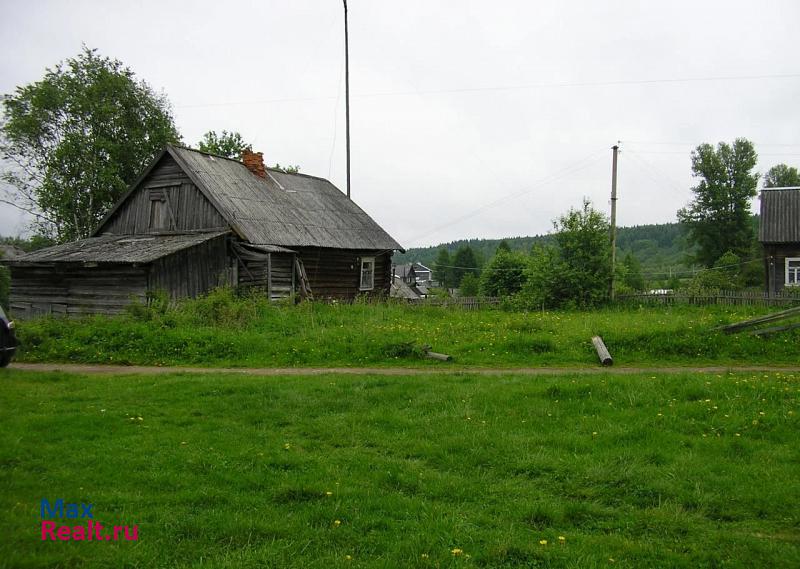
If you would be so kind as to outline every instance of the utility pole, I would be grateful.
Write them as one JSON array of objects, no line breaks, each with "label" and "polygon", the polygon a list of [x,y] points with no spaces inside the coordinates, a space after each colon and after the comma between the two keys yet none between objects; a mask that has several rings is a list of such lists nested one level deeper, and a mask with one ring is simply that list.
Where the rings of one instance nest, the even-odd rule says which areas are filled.
[{"label": "utility pole", "polygon": [[351,194],[350,167],[350,117],[349,94],[349,53],[348,30],[347,5],[347,0],[343,0],[345,24],[345,73],[346,95],[346,154],[347,176],[347,197],[350,198]]},{"label": "utility pole", "polygon": [[610,295],[611,302],[615,300],[615,276],[616,254],[616,213],[617,191],[617,171],[618,145],[612,147],[613,152],[612,165],[612,179],[611,202],[610,237],[611,245],[611,264]]}]

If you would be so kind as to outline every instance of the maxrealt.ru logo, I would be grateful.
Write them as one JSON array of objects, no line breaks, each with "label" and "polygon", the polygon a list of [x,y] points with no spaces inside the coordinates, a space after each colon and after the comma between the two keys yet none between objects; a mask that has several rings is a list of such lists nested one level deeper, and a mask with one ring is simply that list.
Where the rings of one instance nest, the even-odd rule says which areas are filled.
[{"label": "maxrealt.ru logo", "polygon": [[[138,541],[138,525],[133,525],[132,530],[127,526],[114,526],[105,533],[103,524],[95,522],[92,510],[94,505],[82,503],[65,503],[63,499],[58,499],[52,504],[45,497],[41,501],[41,538],[44,542],[48,540],[75,541],[116,541],[122,538],[129,541]],[[85,525],[58,524],[54,521],[50,521],[46,518],[58,518],[72,520],[85,520]]]}]

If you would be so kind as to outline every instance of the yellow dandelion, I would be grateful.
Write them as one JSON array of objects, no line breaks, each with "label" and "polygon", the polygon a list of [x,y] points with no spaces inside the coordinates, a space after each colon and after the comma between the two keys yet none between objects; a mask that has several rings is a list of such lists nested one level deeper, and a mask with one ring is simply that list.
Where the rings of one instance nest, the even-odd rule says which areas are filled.
[{"label": "yellow dandelion", "polygon": [[455,556],[460,556],[463,554],[463,550],[459,548],[455,548],[451,550],[452,555]]},{"label": "yellow dandelion", "polygon": [[337,519],[336,521],[335,519],[333,523],[334,527],[338,527],[340,526],[342,522],[341,521]]},{"label": "yellow dandelion", "polygon": [[289,443],[285,443],[284,445],[284,449],[287,450],[289,450],[291,448],[291,444]]},{"label": "yellow dandelion", "polygon": [[428,559],[429,557],[430,556],[426,553],[422,553],[421,556],[422,559]]},{"label": "yellow dandelion", "polygon": [[564,543],[566,539],[565,536],[559,536],[558,538],[559,542]]},{"label": "yellow dandelion", "polygon": [[348,554],[349,555],[345,555],[345,559],[349,561],[352,560],[352,556]]},{"label": "yellow dandelion", "polygon": [[543,540],[539,540],[539,544],[545,546],[549,543],[548,542],[546,539],[541,539]]},{"label": "yellow dandelion", "polygon": [[333,492],[329,491],[327,491],[325,492],[326,496],[332,496]]}]

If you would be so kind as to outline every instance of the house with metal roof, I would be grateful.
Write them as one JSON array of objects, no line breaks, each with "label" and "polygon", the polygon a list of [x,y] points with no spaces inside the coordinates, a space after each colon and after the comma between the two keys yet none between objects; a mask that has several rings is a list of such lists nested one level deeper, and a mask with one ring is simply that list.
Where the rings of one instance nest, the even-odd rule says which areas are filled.
[{"label": "house with metal roof", "polygon": [[294,296],[348,300],[360,295],[388,295],[391,284],[391,255],[402,247],[371,218],[327,179],[265,168],[262,153],[246,152],[240,161],[171,145],[157,156],[87,239],[39,250],[5,262],[12,270],[11,309],[17,318],[37,314],[119,313],[132,301],[145,301],[150,291],[163,290],[173,299],[194,297],[219,286],[254,287],[275,300]]},{"label": "house with metal roof", "polygon": [[785,287],[800,286],[800,187],[787,187],[785,188],[764,188],[760,195],[760,222],[758,238],[763,247],[766,273],[766,286],[769,293],[779,292]]}]

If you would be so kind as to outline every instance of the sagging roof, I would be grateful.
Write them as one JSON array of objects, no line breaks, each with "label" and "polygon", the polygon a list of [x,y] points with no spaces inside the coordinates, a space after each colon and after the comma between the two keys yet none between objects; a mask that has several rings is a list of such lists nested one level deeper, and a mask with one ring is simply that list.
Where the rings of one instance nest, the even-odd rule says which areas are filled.
[{"label": "sagging roof", "polygon": [[229,231],[219,232],[172,235],[108,235],[87,238],[82,240],[46,248],[6,261],[10,265],[21,265],[33,263],[67,262],[116,264],[121,263],[148,263],[229,233]]},{"label": "sagging roof", "polygon": [[760,195],[760,212],[759,241],[763,243],[800,243],[800,188],[765,188]]},{"label": "sagging roof", "polygon": [[242,238],[253,244],[292,247],[317,247],[378,250],[404,250],[401,246],[358,206],[327,180],[303,174],[290,174],[267,168],[267,178],[256,177],[242,162],[170,145],[167,150],[171,154]]}]

